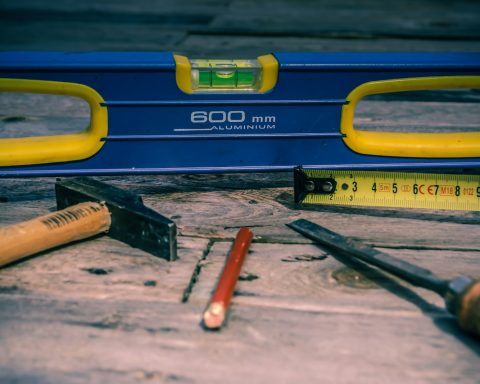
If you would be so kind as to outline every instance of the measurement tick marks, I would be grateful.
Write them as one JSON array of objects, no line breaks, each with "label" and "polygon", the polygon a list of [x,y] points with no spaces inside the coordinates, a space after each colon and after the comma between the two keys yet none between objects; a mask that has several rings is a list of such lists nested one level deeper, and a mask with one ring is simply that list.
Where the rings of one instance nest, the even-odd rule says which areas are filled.
[{"label": "measurement tick marks", "polygon": [[[393,207],[480,211],[480,175],[466,174],[449,174],[398,172],[350,171],[334,171],[305,169],[297,168],[295,172],[295,201],[304,205],[313,204],[360,206]],[[319,186],[329,180],[338,186],[332,191],[327,192]]]}]

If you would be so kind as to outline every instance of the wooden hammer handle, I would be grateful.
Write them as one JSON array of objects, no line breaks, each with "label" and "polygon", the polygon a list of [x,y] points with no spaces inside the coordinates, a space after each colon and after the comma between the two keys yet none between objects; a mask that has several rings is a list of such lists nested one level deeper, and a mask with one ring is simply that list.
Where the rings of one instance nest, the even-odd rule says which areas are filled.
[{"label": "wooden hammer handle", "polygon": [[49,214],[24,222],[4,227],[0,227],[0,267],[25,257],[56,246],[87,238],[106,231],[110,228],[111,220],[110,214],[105,204],[90,202],[78,204],[56,212]]}]

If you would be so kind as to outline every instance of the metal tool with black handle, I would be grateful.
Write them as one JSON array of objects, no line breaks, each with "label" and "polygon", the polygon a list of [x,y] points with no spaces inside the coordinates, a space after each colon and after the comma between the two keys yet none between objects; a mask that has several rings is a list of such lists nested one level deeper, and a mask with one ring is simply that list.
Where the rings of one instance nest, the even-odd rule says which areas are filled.
[{"label": "metal tool with black handle", "polygon": [[338,251],[343,255],[356,258],[368,263],[399,277],[414,285],[434,291],[444,298],[448,311],[456,317],[458,323],[463,330],[480,336],[480,281],[461,275],[451,280],[445,280],[438,277],[429,270],[425,269],[388,255],[360,242],[340,235],[307,220],[301,219],[286,225],[303,235],[333,250]]}]

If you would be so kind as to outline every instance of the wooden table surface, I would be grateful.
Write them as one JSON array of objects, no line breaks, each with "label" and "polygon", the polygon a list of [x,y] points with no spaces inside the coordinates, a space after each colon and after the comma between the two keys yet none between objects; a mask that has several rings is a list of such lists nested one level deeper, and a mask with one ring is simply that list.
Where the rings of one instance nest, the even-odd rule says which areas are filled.
[{"label": "wooden table surface", "polygon": [[[448,279],[462,273],[480,278],[480,214],[474,212],[320,207],[316,209],[298,209],[293,202],[292,173],[103,177],[99,179],[141,195],[148,206],[173,219],[178,227],[178,260],[170,263],[105,236],[52,250],[0,270],[0,383],[313,383],[478,383],[480,379],[480,341],[461,333],[439,297],[366,266],[347,266],[284,225],[289,222],[304,217],[348,236],[362,240],[390,254],[428,268]],[[55,1],[14,0],[0,2],[0,50],[172,50],[189,54],[250,56],[271,51],[480,51],[480,2],[470,1],[343,1],[291,1],[265,2],[246,0],[172,1]],[[205,332],[199,322],[237,230],[243,226],[252,227],[255,237],[235,293],[227,326],[220,332]],[[369,111],[388,111],[381,124],[429,126],[444,120],[450,127],[478,125],[478,92],[471,92],[451,100],[436,100],[421,104],[419,112],[412,114],[407,105],[402,113],[385,101],[375,101]],[[0,225],[7,225],[55,210],[54,178],[0,179]],[[28,128],[29,120],[11,119],[12,113],[0,99],[0,127],[3,134]],[[48,119],[48,113],[41,112],[34,120]],[[425,114],[436,107],[434,117]]]}]

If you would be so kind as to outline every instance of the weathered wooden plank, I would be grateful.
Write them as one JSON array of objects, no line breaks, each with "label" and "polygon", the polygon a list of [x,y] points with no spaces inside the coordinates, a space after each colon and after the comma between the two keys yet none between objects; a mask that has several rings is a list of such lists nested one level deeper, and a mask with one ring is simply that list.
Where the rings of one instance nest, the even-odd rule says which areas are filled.
[{"label": "weathered wooden plank", "polygon": [[125,301],[57,301],[1,295],[0,336],[2,343],[0,354],[0,378],[6,382],[51,382],[74,383],[87,381],[92,383],[167,382],[194,383],[249,382],[253,383],[278,382],[366,383],[443,382],[476,383],[478,363],[478,345],[456,333],[456,328],[448,318],[439,318],[432,321],[409,317],[385,318],[361,314],[317,313],[236,305],[227,327],[220,333],[204,332],[199,325],[201,305]]},{"label": "weathered wooden plank", "polygon": [[354,1],[340,3],[334,0],[318,2],[312,0],[300,3],[287,0],[279,1],[273,7],[269,2],[261,3],[251,0],[234,0],[230,6],[230,11],[218,15],[209,28],[209,32],[214,31],[220,34],[245,34],[250,33],[256,35],[307,36],[311,35],[337,37],[379,37],[426,38],[430,37],[448,39],[462,38],[477,39],[480,35],[480,7],[478,3],[463,0],[454,7],[449,4],[432,0],[428,1],[410,1],[398,3],[371,1],[362,1],[361,6]]},{"label": "weathered wooden plank", "polygon": [[298,3],[294,1],[284,0],[274,6],[247,0],[234,1],[218,0],[203,2],[188,1],[180,3],[171,0],[159,3],[149,1],[129,2],[82,2],[66,1],[44,4],[29,0],[2,2],[0,16],[2,27],[0,49],[34,49],[79,50],[182,50],[192,54],[236,54],[251,55],[273,50],[289,50],[318,51],[393,51],[466,51],[478,50],[480,33],[479,4],[463,1],[453,7],[434,1],[427,1],[394,4],[363,0],[362,4],[330,1]]},{"label": "weathered wooden plank", "polygon": [[[242,190],[246,188],[272,188],[289,186],[293,185],[292,174],[287,172],[269,174],[265,173],[237,174],[202,174],[180,175],[157,175],[97,177],[97,179],[140,195],[144,195],[146,200],[166,197],[170,193],[183,191],[193,193],[199,191]],[[42,178],[8,178],[0,179],[0,225],[5,225],[32,218],[36,215],[41,215],[55,209],[55,198],[54,185],[57,178],[49,177]],[[169,203],[174,210],[176,203],[173,199],[169,199]]]},{"label": "weathered wooden plank", "polygon": [[47,95],[28,93],[0,92],[0,138],[39,136],[69,134],[78,133],[83,131],[90,125],[90,110],[87,102],[82,99],[76,97],[53,95]]},{"label": "weathered wooden plank", "polygon": [[10,291],[21,295],[55,297],[60,300],[72,298],[88,300],[123,299],[143,301],[157,301],[181,302],[197,264],[202,258],[208,244],[207,239],[178,237],[178,260],[169,262],[105,236],[101,238],[89,240],[52,250],[0,270],[0,291]]},{"label": "weathered wooden plank", "polygon": [[[249,175],[232,175],[217,178],[208,176],[194,176],[193,185],[189,184],[190,178],[177,176],[158,176],[153,184],[137,184],[135,177],[121,178],[101,178],[136,193],[149,192],[143,198],[147,205],[165,215],[174,219],[179,228],[179,232],[185,236],[211,238],[233,238],[237,229],[241,226],[254,226],[257,241],[269,242],[308,243],[310,242],[283,225],[300,217],[310,219],[349,236],[359,238],[378,246],[395,247],[443,249],[480,249],[480,228],[476,225],[465,225],[449,221],[460,221],[463,216],[466,222],[477,223],[480,215],[476,212],[433,212],[422,214],[422,210],[372,210],[350,209],[298,210],[294,207],[292,188],[241,189],[249,186]],[[11,181],[3,180],[0,184],[0,194],[7,202],[1,203],[3,208],[0,212],[0,224],[8,224],[28,219],[55,207],[53,185],[46,187],[45,180],[53,183],[54,179],[34,179],[27,183],[21,179]],[[251,186],[257,188],[262,185],[263,176],[254,174]],[[273,183],[288,183],[287,174],[281,174],[279,179],[273,179]],[[170,193],[170,186],[178,181],[176,188],[183,191]],[[162,194],[162,180],[166,180],[166,192]],[[35,190],[37,185],[38,189],[32,196],[29,191]],[[33,197],[38,201],[29,201]],[[145,176],[138,180],[146,180]],[[222,186],[228,190],[221,190]]]},{"label": "weathered wooden plank", "polygon": [[[396,247],[423,247],[441,249],[445,248],[464,249],[480,249],[479,237],[480,227],[444,222],[431,222],[415,219],[415,210],[410,218],[386,217],[376,217],[352,213],[347,210],[341,213],[334,211],[295,210],[277,201],[278,196],[286,199],[284,194],[288,194],[290,203],[293,198],[291,188],[271,189],[231,191],[193,192],[172,193],[167,195],[148,196],[144,199],[149,205],[171,217],[175,216],[181,234],[188,236],[204,236],[218,238],[233,238],[236,229],[242,226],[254,227],[257,240],[268,242],[304,243],[308,242],[301,236],[288,229],[284,224],[301,217],[313,220],[345,235],[362,239],[379,246]],[[444,236],[447,232],[456,236]],[[174,200],[173,206],[167,203]]]},{"label": "weathered wooden plank", "polygon": [[206,2],[191,1],[179,3],[174,1],[153,2],[149,1],[131,2],[127,1],[115,2],[101,2],[89,1],[83,2],[67,1],[44,3],[26,0],[11,2],[1,2],[0,7],[0,21],[2,32],[0,36],[0,50],[63,50],[67,51],[78,50],[140,50],[159,51],[174,50],[177,43],[184,38],[188,29],[195,26],[203,28],[220,12],[225,8],[226,2],[222,0],[213,0]]},{"label": "weathered wooden plank", "polygon": [[[176,14],[180,13],[189,14],[193,14],[197,13],[214,15],[225,9],[231,1],[229,0],[207,0],[200,2],[193,0],[185,0],[180,3],[175,0],[164,0],[160,2],[149,0],[140,0],[133,2],[126,0],[112,0],[104,1],[100,3],[95,0],[85,0],[80,2],[73,0],[64,0],[56,2],[51,2],[43,4],[33,0],[17,0],[15,1],[2,1],[0,6],[2,10],[12,12],[33,12],[46,11],[44,12],[58,11],[75,14],[102,12],[115,14],[119,13],[129,15],[133,18],[138,14],[143,14],[147,13],[151,15],[160,14]],[[55,17],[51,14],[44,17]]]},{"label": "weathered wooden plank", "polygon": [[[462,272],[479,276],[479,213],[325,207],[297,211],[293,203],[291,173],[263,174],[102,177],[105,181],[142,195],[147,205],[173,218],[179,224],[179,261],[168,263],[105,237],[57,249],[0,271],[0,382],[122,383],[141,382],[247,382],[398,383],[477,382],[479,343],[461,334],[438,296],[363,267],[360,274],[283,225],[299,217],[308,218],[341,233],[387,247],[384,251],[431,269],[445,278]],[[249,0],[169,1],[61,1],[45,3],[32,0],[18,0],[0,3],[0,49],[75,50],[172,50],[213,56],[232,55],[242,57],[276,51],[478,51],[480,47],[480,4],[464,0],[452,4],[430,0],[395,3],[372,1],[280,1],[274,5]],[[198,324],[231,242],[239,226],[252,225],[256,237],[239,283],[228,325],[221,333],[205,333]],[[0,179],[0,225],[25,220],[54,209],[54,178]],[[368,129],[401,124],[408,127],[414,124],[405,110],[376,99],[362,121]],[[425,119],[428,105],[418,111],[415,126],[430,129],[432,121],[448,121],[450,127],[473,126],[477,112],[447,115],[444,110]],[[2,112],[0,129],[26,127],[30,122]],[[387,112],[387,119],[378,121],[373,112]],[[61,118],[54,126],[54,132],[63,125]],[[178,303],[190,292],[187,304]]]},{"label": "weathered wooden plank", "polygon": [[[320,248],[313,245],[287,244],[260,244],[254,243],[247,257],[240,280],[237,285],[235,303],[316,312],[335,312],[365,314],[374,316],[411,317],[447,316],[442,298],[432,292],[411,286],[401,280],[362,265],[357,270],[346,267],[343,263]],[[480,279],[479,251],[470,252],[397,250],[383,250],[400,258],[430,269],[442,278],[449,279],[462,273]],[[222,241],[214,244],[203,263],[197,282],[188,300],[194,303],[207,303],[217,281],[226,259],[231,243]]]},{"label": "weathered wooden plank", "polygon": [[[374,101],[366,99],[359,103],[355,111],[355,117],[354,124],[357,129],[378,131],[421,132],[431,133],[436,132],[468,132],[480,130],[480,104],[478,100],[474,100],[470,102],[459,103],[453,102],[438,102],[430,101],[426,102],[406,101]],[[474,99],[476,94],[472,92],[471,97]],[[469,93],[464,96],[469,98]]]},{"label": "weathered wooden plank", "polygon": [[10,18],[6,20],[0,20],[2,31],[0,35],[0,49],[5,51],[10,50],[74,51],[163,51],[174,50],[176,44],[186,36],[184,31],[162,26],[153,27],[148,24],[108,23],[108,14],[103,22],[99,20],[95,23],[85,23],[81,21],[64,22],[60,21],[51,22],[33,21],[26,23],[18,22],[16,18]]},{"label": "weathered wooden plank", "polygon": [[18,0],[14,2],[2,2],[1,7],[5,19],[20,19],[28,22],[59,20],[69,22],[76,20],[87,22],[101,18],[104,23],[107,19],[111,22],[146,23],[151,22],[183,26],[190,30],[199,24],[205,24],[201,33],[232,31],[238,33],[261,35],[266,33],[286,35],[324,34],[333,37],[379,36],[428,37],[451,39],[455,38],[478,39],[480,32],[479,23],[479,7],[477,3],[464,0],[456,3],[454,7],[449,4],[431,0],[411,1],[400,3],[386,3],[373,0],[359,2],[351,1],[339,3],[332,0],[325,0],[320,4],[314,0],[298,2],[289,0],[277,1],[274,7],[269,3],[260,3],[250,0],[212,0],[203,2],[185,1],[180,4],[172,0],[164,1],[160,3],[144,0],[132,3],[127,1],[97,3],[92,0],[83,2],[67,1],[44,4],[29,0]]},{"label": "weathered wooden plank", "polygon": [[176,50],[192,56],[215,57],[254,57],[271,52],[383,52],[474,52],[480,51],[480,41],[474,40],[439,40],[425,38],[418,40],[387,38],[378,39],[365,37],[358,38],[313,37],[271,36],[257,35],[253,36],[233,35],[227,31],[221,34],[211,34],[207,32],[200,33],[190,32],[183,40],[178,43]]}]

